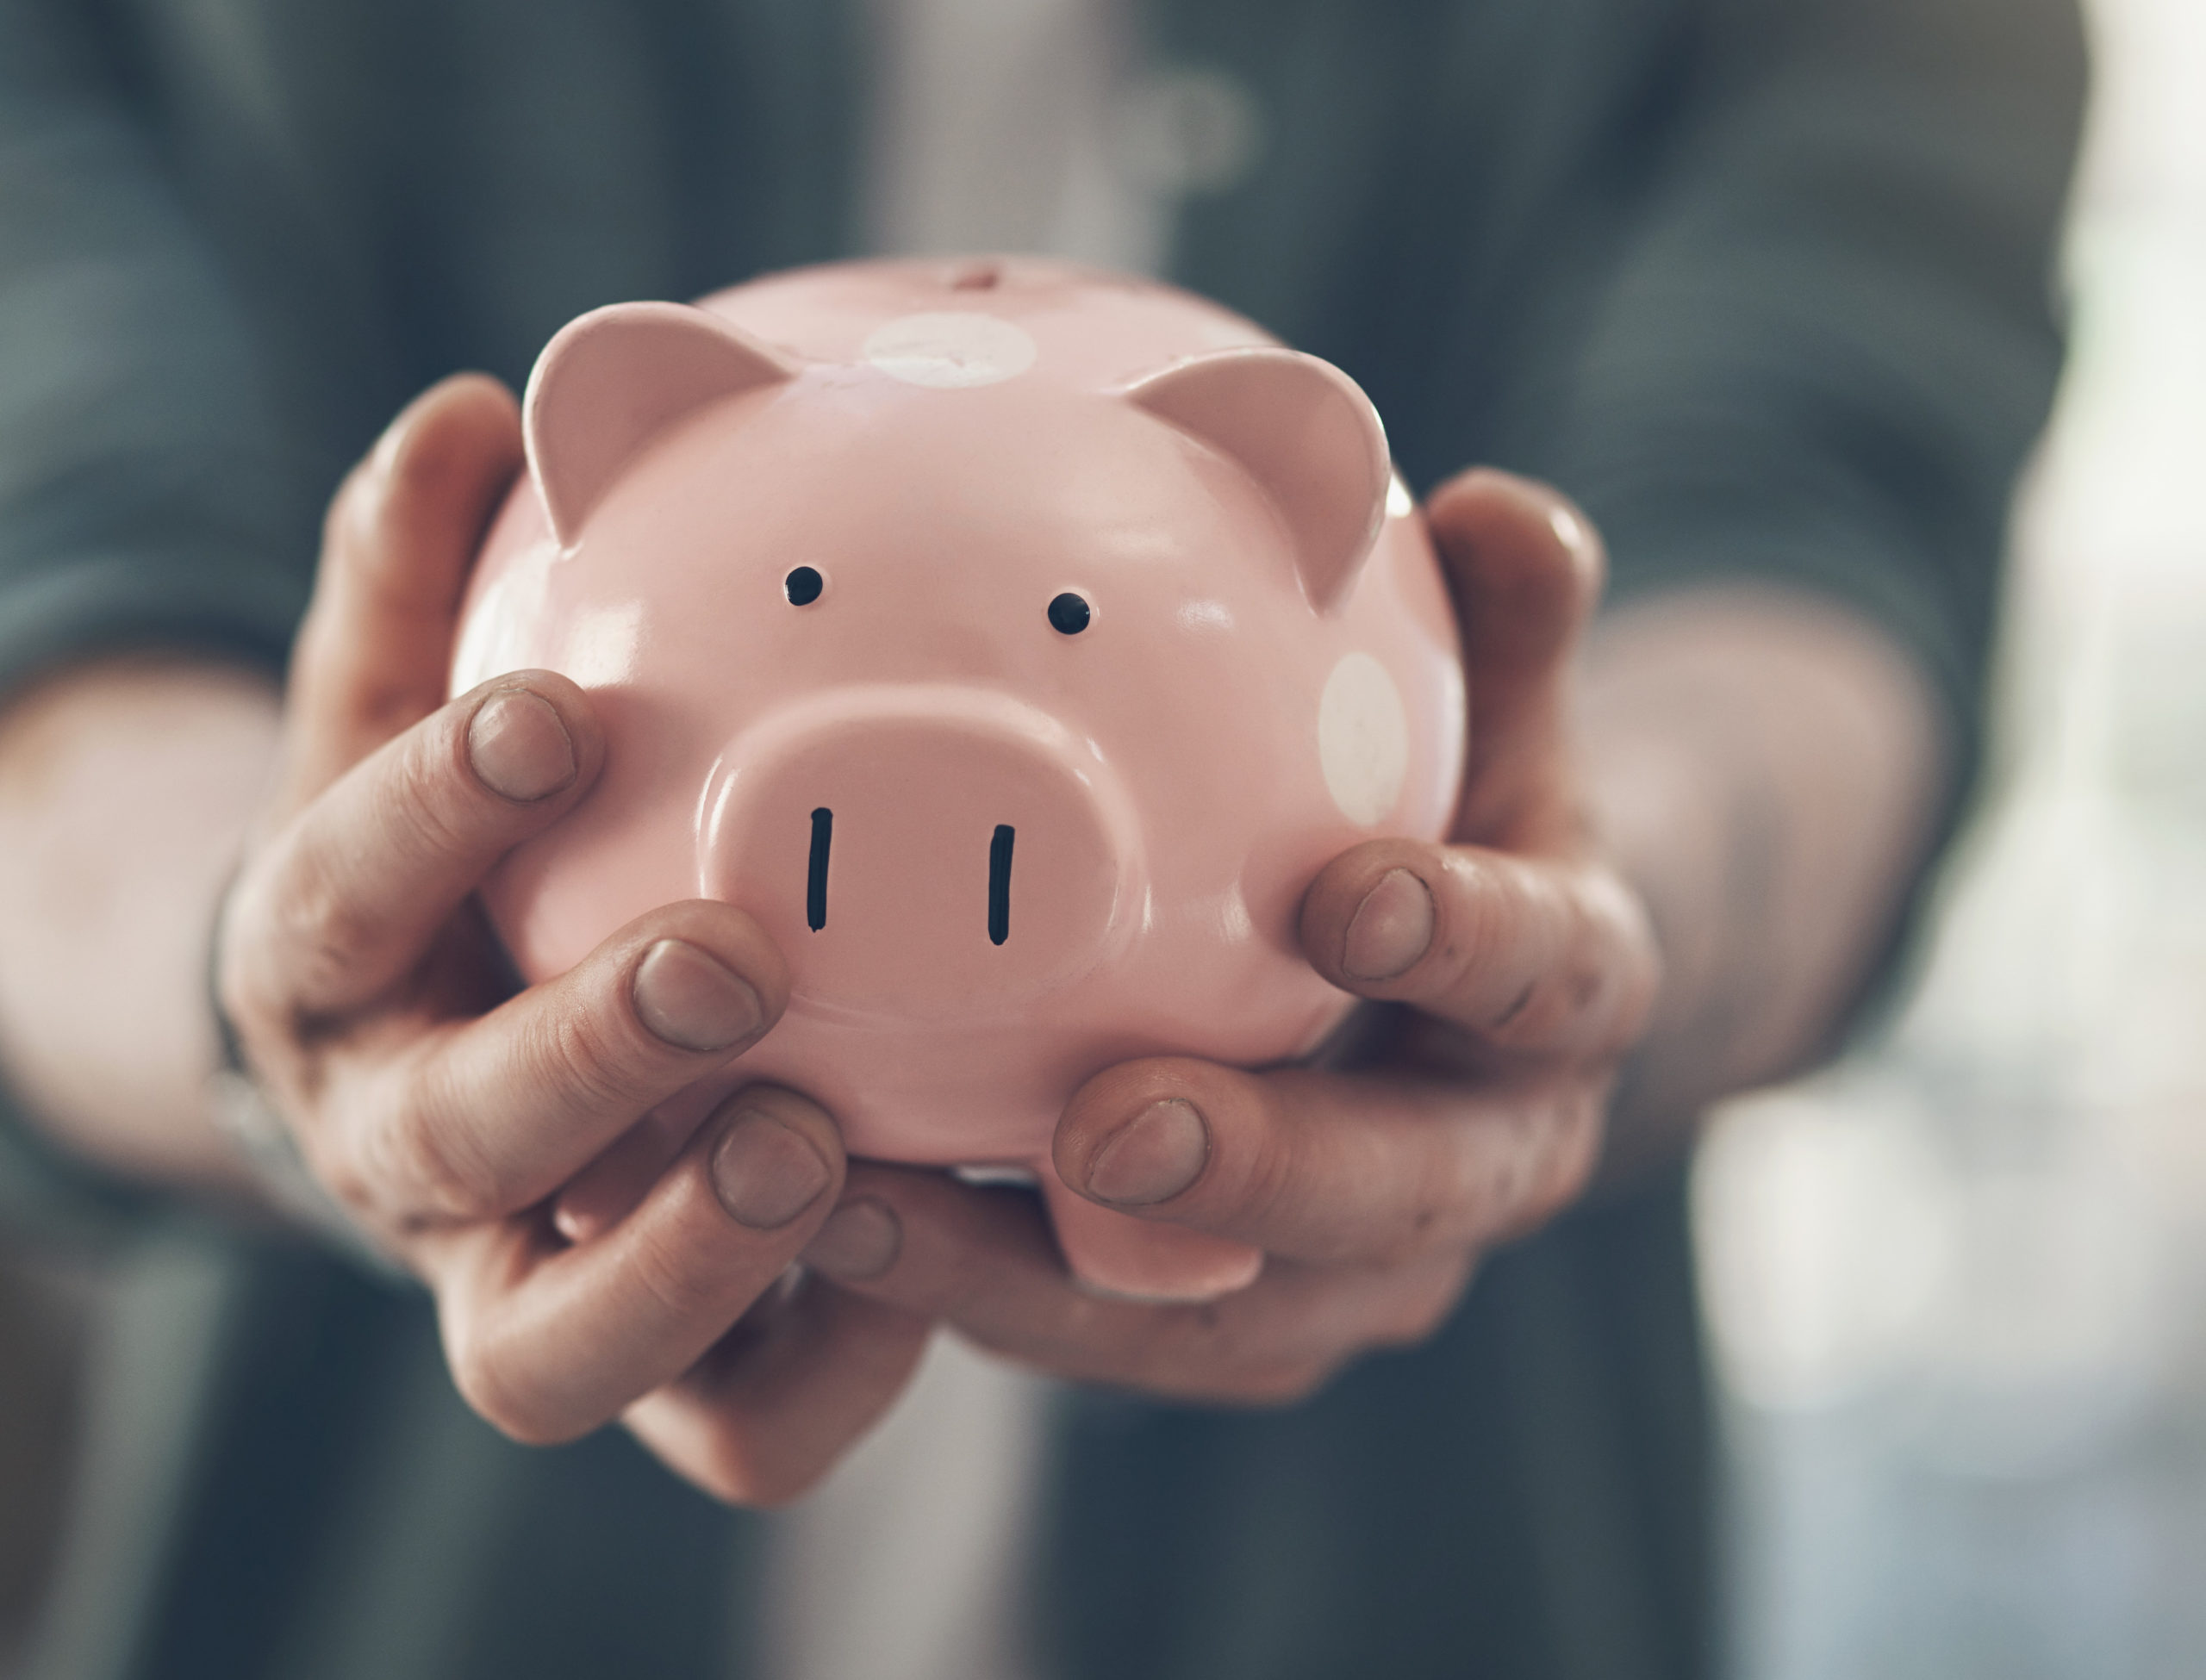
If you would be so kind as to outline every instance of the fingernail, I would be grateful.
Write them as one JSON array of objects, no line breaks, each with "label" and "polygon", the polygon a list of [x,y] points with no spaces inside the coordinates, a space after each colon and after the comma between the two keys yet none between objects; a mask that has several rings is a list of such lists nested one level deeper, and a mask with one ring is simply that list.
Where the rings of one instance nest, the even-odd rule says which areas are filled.
[{"label": "fingernail", "polygon": [[1184,1099],[1168,1099],[1153,1103],[1106,1141],[1088,1171],[1087,1189],[1096,1199],[1122,1206],[1145,1206],[1161,1203],[1182,1193],[1193,1184],[1206,1165],[1209,1153],[1208,1132],[1198,1111]]},{"label": "fingernail", "polygon": [[894,1262],[900,1249],[900,1224],[893,1210],[877,1200],[868,1198],[851,1202],[832,1214],[799,1256],[801,1262],[833,1280],[859,1282],[878,1278]]},{"label": "fingernail", "polygon": [[1407,869],[1397,868],[1388,871],[1367,894],[1349,924],[1344,942],[1343,969],[1351,978],[1369,980],[1393,979],[1406,972],[1424,956],[1432,940],[1435,919],[1433,900],[1424,884]]},{"label": "fingernail", "polygon": [[712,1163],[712,1175],[717,1194],[725,1208],[738,1223],[754,1230],[771,1231],[787,1225],[818,1199],[832,1180],[832,1171],[816,1148],[800,1134],[764,1111],[754,1110],[740,1114],[715,1150]]},{"label": "fingernail", "polygon": [[515,802],[528,803],[545,798],[570,784],[577,771],[573,744],[558,712],[543,699],[523,689],[497,693],[478,709],[468,729],[467,751],[476,775],[494,793]]},{"label": "fingernail", "polygon": [[657,1037],[678,1048],[696,1053],[728,1049],[756,1035],[763,1023],[763,1007],[757,992],[741,977],[700,948],[678,940],[664,939],[651,945],[637,968],[632,984],[632,1001],[639,1021]]}]

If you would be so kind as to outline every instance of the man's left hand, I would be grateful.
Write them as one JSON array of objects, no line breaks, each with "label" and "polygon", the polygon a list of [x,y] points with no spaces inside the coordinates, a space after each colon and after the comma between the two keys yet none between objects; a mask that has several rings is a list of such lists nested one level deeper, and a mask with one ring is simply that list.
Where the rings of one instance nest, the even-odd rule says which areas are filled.
[{"label": "man's left hand", "polygon": [[1422,1341],[1451,1313],[1483,1250],[1539,1226],[1582,1192],[1598,1159],[1616,1067],[1648,1022],[1660,969],[1644,908],[1594,841],[1568,743],[1568,667],[1599,591],[1604,559],[1588,522],[1549,490],[1495,472],[1478,470],[1443,486],[1426,511],[1462,626],[1474,732],[1465,790],[1448,843],[1375,839],[1333,860],[1306,895],[1299,931],[1307,958],[1327,980],[1369,1002],[1321,1065],[1249,1072],[1186,1057],[1130,1061],[1093,1077],[1070,1101],[1055,1141],[1055,1162],[1065,1183],[1106,1207],[1256,1245],[1269,1257],[1254,1285],[1208,1304],[1162,1305],[1099,1296],[1072,1280],[1031,1195],[966,1186],[941,1173],[853,1162],[840,1205],[803,1256],[818,1272],[871,1299],[949,1323],[980,1346],[1058,1375],[1180,1398],[1256,1404],[1299,1399],[1365,1350]]}]

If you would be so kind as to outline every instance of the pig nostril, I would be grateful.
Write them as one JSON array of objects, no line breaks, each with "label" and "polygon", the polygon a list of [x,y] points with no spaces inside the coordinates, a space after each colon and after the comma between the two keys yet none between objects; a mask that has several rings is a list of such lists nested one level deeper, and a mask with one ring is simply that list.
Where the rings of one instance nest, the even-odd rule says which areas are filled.
[{"label": "pig nostril", "polygon": [[1009,895],[1014,834],[1012,825],[999,825],[994,829],[990,848],[990,872],[988,912],[988,934],[992,943],[1000,947],[1008,937]]},{"label": "pig nostril", "polygon": [[811,837],[807,901],[807,918],[809,927],[815,932],[823,930],[826,918],[826,893],[832,822],[832,810],[823,807],[813,810],[811,818]]}]

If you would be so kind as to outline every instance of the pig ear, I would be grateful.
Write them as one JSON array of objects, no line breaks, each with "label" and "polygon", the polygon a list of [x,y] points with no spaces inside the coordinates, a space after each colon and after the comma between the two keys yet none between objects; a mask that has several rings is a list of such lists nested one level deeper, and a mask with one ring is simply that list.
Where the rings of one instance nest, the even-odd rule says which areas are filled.
[{"label": "pig ear", "polygon": [[793,377],[799,368],[795,360],[707,311],[675,302],[637,302],[609,305],[578,317],[557,333],[538,360],[523,400],[523,425],[530,470],[560,544],[570,545],[604,493],[652,439],[672,424],[712,402]]},{"label": "pig ear", "polygon": [[1381,527],[1391,477],[1390,456],[1379,416],[1362,389],[1341,370],[1314,357],[1280,347],[1249,347],[1209,352],[1184,360],[1134,384],[1126,394],[1137,405],[1235,460],[1250,472],[1277,507],[1296,541],[1298,567],[1306,598],[1316,611],[1325,612],[1345,595]]}]

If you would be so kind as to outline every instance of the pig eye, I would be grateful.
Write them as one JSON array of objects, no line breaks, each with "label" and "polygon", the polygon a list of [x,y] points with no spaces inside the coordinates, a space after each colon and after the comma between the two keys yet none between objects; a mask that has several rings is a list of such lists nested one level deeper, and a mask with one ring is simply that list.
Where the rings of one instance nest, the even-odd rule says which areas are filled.
[{"label": "pig eye", "polygon": [[819,599],[824,588],[824,579],[819,571],[808,566],[800,566],[788,572],[784,581],[785,594],[790,603],[800,607],[807,606]]},{"label": "pig eye", "polygon": [[1053,628],[1067,636],[1075,635],[1087,628],[1091,619],[1091,609],[1086,600],[1078,594],[1068,592],[1058,594],[1048,604],[1047,617]]}]

